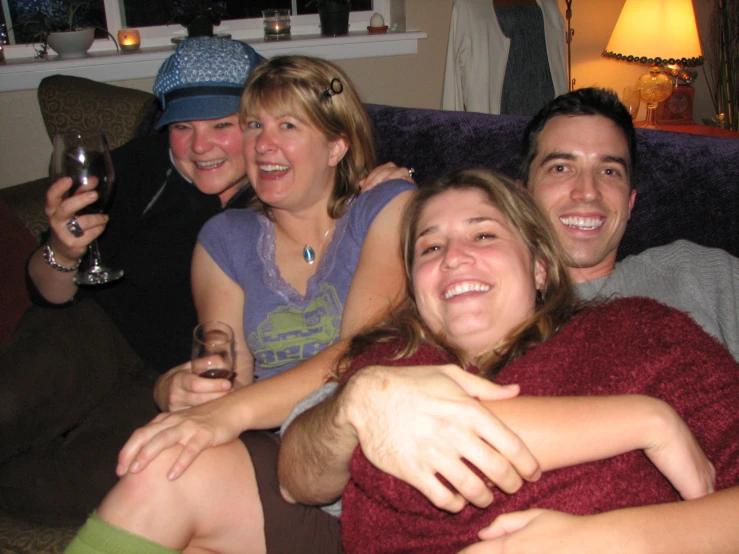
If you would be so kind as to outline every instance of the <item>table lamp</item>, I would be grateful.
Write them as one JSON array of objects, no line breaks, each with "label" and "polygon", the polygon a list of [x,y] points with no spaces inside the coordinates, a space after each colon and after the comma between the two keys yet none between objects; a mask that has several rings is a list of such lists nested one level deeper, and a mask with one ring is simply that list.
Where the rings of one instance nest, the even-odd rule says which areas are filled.
[{"label": "table lamp", "polygon": [[649,72],[639,78],[636,85],[641,88],[641,99],[646,103],[647,109],[644,127],[656,129],[656,110],[658,103],[667,100],[672,93],[673,84],[670,78],[663,74],[660,66],[670,66],[670,75],[680,71],[675,66],[687,69],[704,63],[693,7],[692,0],[626,0],[612,34],[602,55],[609,58],[652,66]]}]

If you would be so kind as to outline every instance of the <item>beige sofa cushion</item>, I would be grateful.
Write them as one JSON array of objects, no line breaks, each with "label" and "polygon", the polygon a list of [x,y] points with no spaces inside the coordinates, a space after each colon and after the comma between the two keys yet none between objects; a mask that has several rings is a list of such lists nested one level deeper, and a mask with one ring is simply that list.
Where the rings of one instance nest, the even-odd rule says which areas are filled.
[{"label": "beige sofa cushion", "polygon": [[139,126],[155,105],[156,99],[152,93],[137,90],[99,82],[79,77],[60,75],[53,75],[42,79],[38,89],[38,97],[41,114],[49,136],[73,130],[84,132],[103,130],[106,134],[111,148],[118,147],[133,138]]}]

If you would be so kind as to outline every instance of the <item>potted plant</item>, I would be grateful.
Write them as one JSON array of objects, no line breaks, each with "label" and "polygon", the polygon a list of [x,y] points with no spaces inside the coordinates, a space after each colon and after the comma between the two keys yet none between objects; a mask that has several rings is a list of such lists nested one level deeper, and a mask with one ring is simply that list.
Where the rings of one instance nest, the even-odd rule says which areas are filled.
[{"label": "potted plant", "polygon": [[335,36],[348,34],[349,20],[349,16],[351,9],[351,0],[309,0],[305,6],[315,5],[319,15],[321,30],[321,34],[325,36]]},{"label": "potted plant", "polygon": [[35,10],[31,15],[21,19],[16,26],[22,30],[29,42],[40,42],[41,46],[37,50],[36,56],[42,58],[47,56],[49,46],[63,58],[78,58],[86,56],[87,51],[94,41],[96,28],[101,30],[110,37],[118,49],[116,39],[102,27],[95,24],[98,18],[94,14],[89,0],[74,0],[64,3],[52,0],[46,0],[35,5]]},{"label": "potted plant", "polygon": [[174,9],[172,21],[186,27],[189,37],[204,36],[213,36],[213,27],[220,24],[223,16],[226,10],[226,0],[174,0]]}]

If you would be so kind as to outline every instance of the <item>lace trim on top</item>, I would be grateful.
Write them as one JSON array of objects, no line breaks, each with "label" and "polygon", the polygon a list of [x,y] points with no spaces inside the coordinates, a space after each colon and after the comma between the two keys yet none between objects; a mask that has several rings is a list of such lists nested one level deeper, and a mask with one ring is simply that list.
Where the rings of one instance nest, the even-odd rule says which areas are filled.
[{"label": "lace trim on top", "polygon": [[[276,264],[275,257],[276,249],[274,223],[261,213],[256,216],[261,229],[257,247],[257,251],[264,270],[263,276],[265,284],[284,298],[290,306],[300,310],[305,309],[315,297],[321,284],[326,281],[334,268],[339,247],[344,238],[351,208],[350,206],[343,216],[338,220],[331,240],[320,260],[315,274],[308,279],[305,296],[303,296],[283,279]],[[300,263],[305,263],[302,258],[295,256]]]}]

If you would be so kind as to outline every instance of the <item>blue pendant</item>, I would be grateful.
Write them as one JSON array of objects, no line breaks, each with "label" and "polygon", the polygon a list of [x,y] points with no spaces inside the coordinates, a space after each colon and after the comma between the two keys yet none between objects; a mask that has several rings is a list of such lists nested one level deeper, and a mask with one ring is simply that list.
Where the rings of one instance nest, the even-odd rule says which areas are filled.
[{"label": "blue pendant", "polygon": [[315,261],[316,255],[315,257],[315,252],[310,245],[306,244],[303,249],[303,257],[305,261],[309,264],[313,264]]}]

